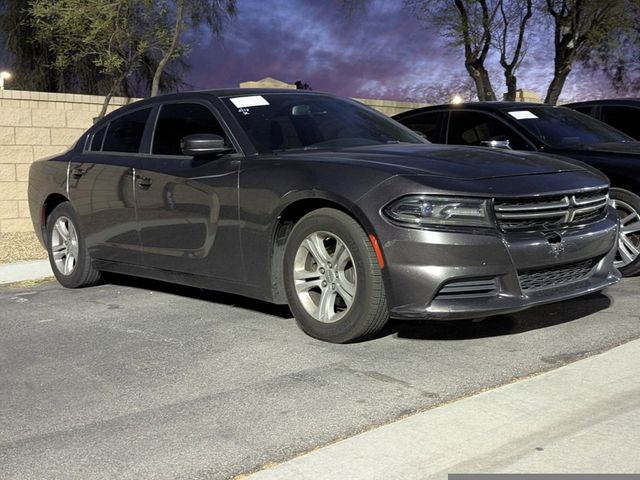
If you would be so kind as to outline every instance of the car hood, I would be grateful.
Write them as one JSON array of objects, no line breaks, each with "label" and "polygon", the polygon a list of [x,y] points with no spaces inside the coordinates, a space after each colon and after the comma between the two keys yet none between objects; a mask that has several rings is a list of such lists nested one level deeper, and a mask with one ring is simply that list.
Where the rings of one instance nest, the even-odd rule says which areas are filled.
[{"label": "car hood", "polygon": [[401,174],[420,174],[468,180],[555,173],[573,171],[584,171],[583,167],[558,158],[538,153],[517,152],[480,147],[469,147],[427,144],[392,144],[340,149],[331,151],[306,151],[302,154],[298,150],[297,155],[309,160],[338,162],[353,164],[362,164],[370,167],[374,165]]},{"label": "car hood", "polygon": [[592,144],[584,144],[567,147],[565,151],[588,152],[599,154],[624,155],[636,155],[640,156],[640,142],[628,141],[630,142],[615,142]]}]

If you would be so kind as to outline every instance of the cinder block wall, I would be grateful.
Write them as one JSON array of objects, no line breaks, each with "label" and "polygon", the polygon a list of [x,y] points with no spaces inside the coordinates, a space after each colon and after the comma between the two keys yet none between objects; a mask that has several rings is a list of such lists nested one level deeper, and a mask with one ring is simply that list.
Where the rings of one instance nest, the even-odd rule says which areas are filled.
[{"label": "cinder block wall", "polygon": [[[87,95],[4,90],[0,92],[0,234],[33,231],[27,201],[27,188],[29,167],[34,160],[62,152],[69,148],[92,123],[101,110],[104,97]],[[356,99],[388,115],[393,115],[400,112],[426,105],[421,103],[405,102],[371,99]],[[136,100],[116,97],[111,100],[109,111]]]},{"label": "cinder block wall", "polygon": [[[33,231],[27,201],[27,188],[29,167],[34,160],[62,152],[69,148],[92,123],[101,110],[104,97],[86,95],[4,90],[0,92],[0,233],[26,232]],[[134,100],[118,97],[111,99],[110,111]]]}]

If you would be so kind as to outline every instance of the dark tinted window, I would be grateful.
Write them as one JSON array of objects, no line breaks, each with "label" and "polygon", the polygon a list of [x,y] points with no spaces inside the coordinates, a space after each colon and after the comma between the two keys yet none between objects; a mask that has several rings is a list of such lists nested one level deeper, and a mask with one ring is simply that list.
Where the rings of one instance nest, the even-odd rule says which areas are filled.
[{"label": "dark tinted window", "polygon": [[328,96],[304,93],[278,93],[225,98],[224,102],[248,135],[258,152],[265,153],[295,149],[332,149],[384,144],[407,143],[426,143],[421,138],[385,116],[355,102]]},{"label": "dark tinted window", "polygon": [[91,142],[90,149],[92,151],[100,151],[102,147],[102,143],[104,138],[104,135],[106,130],[106,126],[104,126],[96,132],[94,134]]},{"label": "dark tinted window", "polygon": [[622,106],[606,106],[602,108],[602,120],[608,124],[638,140],[640,140],[640,109],[632,107]]},{"label": "dark tinted window", "polygon": [[400,122],[411,130],[422,133],[430,142],[439,142],[441,120],[444,115],[446,115],[446,112],[428,112],[403,118]]},{"label": "dark tinted window", "polygon": [[515,150],[525,150],[530,148],[517,132],[500,120],[488,114],[480,112],[460,111],[452,111],[450,114],[447,143],[451,144],[472,145],[483,146],[487,142],[494,140],[509,140],[509,146]]},{"label": "dark tinted window", "polygon": [[226,137],[223,129],[211,111],[201,104],[183,103],[167,104],[162,106],[155,130],[152,150],[152,154],[171,155],[183,155],[180,146],[181,139],[191,134],[214,134]]},{"label": "dark tinted window", "polygon": [[567,146],[583,144],[591,144],[626,141],[632,140],[622,133],[602,122],[568,108],[548,106],[536,106],[515,110],[511,110],[507,112],[511,117],[543,142],[553,147],[560,148]]},{"label": "dark tinted window", "polygon": [[152,109],[148,108],[136,111],[118,118],[110,122],[104,142],[103,151],[131,153],[138,153],[147,119]]}]

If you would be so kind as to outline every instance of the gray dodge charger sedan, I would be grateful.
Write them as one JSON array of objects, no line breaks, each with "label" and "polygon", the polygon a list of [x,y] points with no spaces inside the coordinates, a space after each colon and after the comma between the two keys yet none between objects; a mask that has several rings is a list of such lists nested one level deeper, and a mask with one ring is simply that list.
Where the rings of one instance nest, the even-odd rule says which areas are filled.
[{"label": "gray dodge charger sedan", "polygon": [[616,213],[609,205],[607,178],[585,166],[536,153],[517,153],[470,147],[433,145],[399,124],[354,101],[324,94],[283,90],[221,90],[170,95],[137,102],[113,112],[88,130],[68,152],[34,163],[30,170],[29,200],[35,229],[46,248],[57,280],[72,289],[97,283],[102,272],[116,272],[229,292],[290,306],[299,326],[310,335],[330,342],[346,342],[372,335],[392,319],[461,319],[511,312],[600,290],[620,279],[613,265],[618,225]]}]

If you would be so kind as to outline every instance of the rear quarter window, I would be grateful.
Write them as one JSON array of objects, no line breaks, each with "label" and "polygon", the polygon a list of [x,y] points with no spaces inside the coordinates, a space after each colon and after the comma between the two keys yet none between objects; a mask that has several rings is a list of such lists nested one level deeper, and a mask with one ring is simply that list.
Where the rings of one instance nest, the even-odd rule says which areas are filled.
[{"label": "rear quarter window", "polygon": [[102,151],[110,152],[135,153],[139,152],[140,146],[147,120],[152,108],[146,108],[122,116],[111,121],[107,129],[103,145]]},{"label": "rear quarter window", "polygon": [[638,140],[640,140],[640,108],[625,106],[604,106],[602,109],[602,121]]}]

